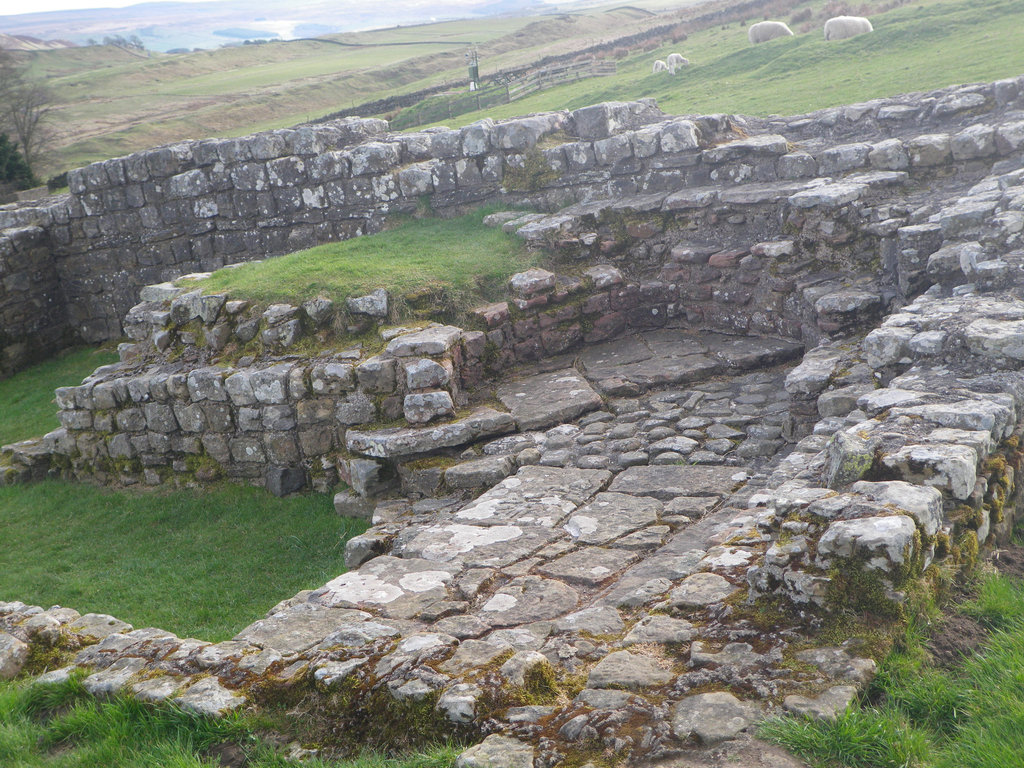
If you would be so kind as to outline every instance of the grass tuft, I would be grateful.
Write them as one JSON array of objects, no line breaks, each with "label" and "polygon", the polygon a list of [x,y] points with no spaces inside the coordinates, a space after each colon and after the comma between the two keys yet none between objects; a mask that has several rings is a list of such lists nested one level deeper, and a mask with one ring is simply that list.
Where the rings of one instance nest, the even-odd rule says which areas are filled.
[{"label": "grass tuft", "polygon": [[[287,759],[259,730],[256,721],[242,714],[211,720],[170,704],[150,705],[120,696],[98,700],[85,693],[79,674],[65,682],[51,685],[34,685],[23,682],[0,682],[0,765],[22,768],[210,768],[221,763],[215,757],[225,746],[244,759],[247,768],[293,768],[300,764]],[[463,748],[450,742],[392,758],[369,750],[350,760],[311,759],[300,763],[306,768],[450,768]]]},{"label": "grass tuft", "polygon": [[868,694],[875,706],[862,701],[832,723],[794,718],[775,718],[765,722],[760,732],[820,768],[1004,768],[1020,765],[1024,749],[1024,607],[1024,584],[1018,579],[989,574],[978,582],[976,599],[956,609],[973,616],[995,628],[984,648],[965,660],[959,669],[949,670],[929,667],[924,634],[911,624],[898,647],[883,662]]},{"label": "grass tuft", "polygon": [[827,722],[796,718],[771,718],[761,726],[761,735],[782,744],[817,768],[840,766],[847,768],[906,768],[922,765],[928,753],[927,738],[912,728],[905,717],[895,710],[863,709],[853,707],[833,721]]}]

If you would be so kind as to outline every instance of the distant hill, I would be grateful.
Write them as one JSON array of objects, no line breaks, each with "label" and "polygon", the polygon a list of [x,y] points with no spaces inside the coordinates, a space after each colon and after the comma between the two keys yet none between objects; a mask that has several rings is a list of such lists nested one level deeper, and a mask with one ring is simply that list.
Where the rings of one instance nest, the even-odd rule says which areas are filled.
[{"label": "distant hill", "polygon": [[75,47],[75,43],[65,40],[45,40],[26,35],[13,35],[0,33],[0,49],[12,51],[31,51],[50,50]]},{"label": "distant hill", "polygon": [[388,0],[387,4],[372,0],[309,0],[301,4],[280,2],[276,0],[220,0],[202,3],[150,2],[122,8],[99,8],[0,16],[0,30],[12,35],[67,39],[82,44],[115,35],[126,37],[138,36],[150,50],[165,52],[173,49],[216,48],[231,40],[306,37],[313,28],[320,34],[339,33],[459,18],[476,18],[497,15],[526,15],[541,12],[550,6],[541,0],[440,0],[427,4],[414,0]]}]

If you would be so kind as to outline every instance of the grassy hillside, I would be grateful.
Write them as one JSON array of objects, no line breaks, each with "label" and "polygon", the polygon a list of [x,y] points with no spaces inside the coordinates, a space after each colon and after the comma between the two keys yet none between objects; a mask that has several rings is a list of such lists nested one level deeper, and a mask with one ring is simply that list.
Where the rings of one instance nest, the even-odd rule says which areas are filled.
[{"label": "grassy hillside", "polygon": [[[992,80],[1024,74],[1024,47],[1020,31],[1024,26],[1024,4],[1014,0],[943,0],[939,2],[918,2],[871,16],[876,32],[840,42],[825,42],[819,23],[810,31],[756,46],[747,43],[745,27],[735,24],[694,33],[685,42],[632,56],[620,62],[617,76],[591,79],[537,93],[524,99],[483,112],[459,116],[467,123],[486,115],[497,118],[562,108],[572,109],[605,100],[625,100],[652,96],[667,113],[680,114],[725,112],[757,115],[792,114],[906,92],[928,90],[958,83]],[[652,62],[677,50],[692,62],[675,76],[651,73]],[[801,7],[820,9],[820,2]]]},{"label": "grassy hillside", "polygon": [[625,9],[615,12],[544,18],[531,17],[452,22],[325,37],[321,39],[268,43],[177,55],[156,54],[141,60],[115,48],[103,47],[40,52],[31,56],[33,71],[47,78],[62,102],[54,127],[59,135],[59,149],[46,173],[184,138],[239,135],[252,131],[287,126],[371,100],[449,82],[455,84],[465,81],[465,52],[471,42],[479,48],[484,75],[504,67],[525,65],[552,53],[577,50],[613,30],[650,24],[652,16]]}]

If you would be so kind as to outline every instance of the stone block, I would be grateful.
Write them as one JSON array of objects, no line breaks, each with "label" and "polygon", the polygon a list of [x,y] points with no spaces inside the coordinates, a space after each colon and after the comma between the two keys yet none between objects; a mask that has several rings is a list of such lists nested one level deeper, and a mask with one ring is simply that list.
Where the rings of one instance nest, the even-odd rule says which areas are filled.
[{"label": "stone block", "polygon": [[271,465],[264,471],[264,483],[267,490],[277,497],[282,497],[302,490],[306,487],[307,477],[305,469],[300,466],[287,466]]}]

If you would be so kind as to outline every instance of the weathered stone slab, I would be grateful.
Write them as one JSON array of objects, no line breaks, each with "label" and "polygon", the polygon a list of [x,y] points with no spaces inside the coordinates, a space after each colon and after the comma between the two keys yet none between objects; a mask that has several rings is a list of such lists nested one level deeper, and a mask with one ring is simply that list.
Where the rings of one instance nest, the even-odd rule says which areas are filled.
[{"label": "weathered stone slab", "polygon": [[587,346],[580,352],[579,359],[588,375],[599,369],[603,371],[625,364],[647,359],[652,357],[653,353],[639,336],[627,336],[603,343]]},{"label": "weathered stone slab", "polygon": [[672,590],[669,599],[670,605],[677,608],[701,608],[712,604],[721,602],[739,590],[723,577],[713,573],[701,572],[687,577],[679,586]]},{"label": "weathered stone slab", "polygon": [[346,434],[346,446],[350,451],[379,458],[392,458],[417,454],[439,448],[463,445],[481,438],[503,434],[514,430],[515,423],[511,415],[488,408],[480,408],[467,417],[450,423],[428,428],[404,428],[369,431],[349,430]]},{"label": "weathered stone slab", "polygon": [[672,670],[653,658],[625,651],[616,651],[603,658],[590,672],[587,683],[587,688],[600,689],[609,688],[634,690],[668,684],[674,677]]},{"label": "weathered stone slab", "polygon": [[792,695],[786,696],[783,702],[783,708],[787,711],[800,716],[820,720],[833,720],[845,712],[857,694],[857,689],[853,686],[845,685],[843,686],[833,686],[815,697],[807,697],[799,695]]},{"label": "weathered stone slab", "polygon": [[574,589],[558,581],[537,576],[518,577],[501,588],[480,608],[479,617],[493,627],[509,627],[556,618],[572,611],[577,607],[579,596]]},{"label": "weathered stone slab", "polygon": [[538,569],[541,574],[570,583],[590,587],[597,586],[607,581],[637,559],[634,554],[615,549],[607,549],[599,547],[585,547],[556,559]]},{"label": "weathered stone slab", "polygon": [[635,624],[623,640],[623,644],[628,645],[651,642],[660,643],[674,643],[679,644],[688,642],[695,636],[696,632],[694,625],[684,619],[679,619],[660,614],[654,614],[645,617]]},{"label": "weathered stone slab", "polygon": [[806,182],[774,182],[776,183],[746,184],[723,188],[718,195],[722,203],[733,204],[754,204],[775,203],[805,189],[809,184]]},{"label": "weathered stone slab", "polygon": [[707,343],[712,356],[723,361],[729,368],[740,369],[761,368],[794,359],[804,351],[802,344],[769,337],[732,336],[717,334],[706,334]]},{"label": "weathered stone slab", "polygon": [[453,326],[434,326],[399,336],[391,340],[385,348],[387,353],[396,357],[427,356],[434,356],[446,354],[460,340],[463,330]]},{"label": "weathered stone slab", "polygon": [[0,679],[12,679],[20,673],[28,657],[29,647],[26,643],[5,632],[0,632]]},{"label": "weathered stone slab", "polygon": [[706,496],[727,494],[746,480],[746,474],[732,467],[693,465],[633,466],[616,476],[608,491],[640,496],[649,496],[661,500],[668,500],[677,496]]},{"label": "weathered stone slab", "polygon": [[453,656],[439,666],[440,670],[453,675],[460,675],[474,669],[478,669],[487,665],[496,658],[506,652],[508,645],[473,639],[468,639],[462,641]]},{"label": "weathered stone slab", "polygon": [[555,631],[560,632],[577,632],[588,633],[592,635],[619,635],[624,631],[625,627],[618,610],[610,606],[600,606],[587,608],[567,615],[555,622]]},{"label": "weathered stone slab", "polygon": [[104,614],[87,613],[68,625],[68,630],[86,637],[93,638],[98,641],[103,639],[112,634],[129,632],[133,629],[131,625],[112,616]]},{"label": "weathered stone slab", "polygon": [[458,562],[471,567],[503,567],[528,556],[564,535],[556,529],[534,525],[471,525],[454,523],[441,525],[420,526],[403,531],[395,542],[394,552],[405,557],[420,558],[436,562]]},{"label": "weathered stone slab", "polygon": [[897,472],[899,477],[911,481],[916,481],[948,491],[955,499],[966,500],[974,490],[976,480],[978,457],[975,449],[964,445],[935,444],[933,445],[908,445],[896,452],[882,456],[882,464],[890,470]]},{"label": "weathered stone slab", "polygon": [[650,497],[641,497],[618,493],[599,493],[592,502],[576,511],[565,524],[565,530],[578,541],[585,544],[602,545],[608,544],[634,531],[656,522],[663,508],[662,502]]},{"label": "weathered stone slab", "polygon": [[866,482],[862,481],[853,484],[850,489],[854,493],[863,494],[874,501],[906,511],[914,518],[927,536],[933,536],[941,526],[943,517],[941,492],[934,488],[916,485],[900,481],[878,482]]},{"label": "weathered stone slab", "polygon": [[183,708],[198,714],[215,717],[221,716],[244,705],[246,700],[245,696],[225,688],[216,677],[209,677],[200,680],[191,686],[182,694],[176,697],[173,701]]},{"label": "weathered stone slab", "polygon": [[98,697],[114,695],[124,688],[132,677],[140,672],[145,668],[146,660],[138,657],[124,657],[116,661],[108,667],[87,677],[83,682],[83,687],[91,694]]},{"label": "weathered stone slab", "polygon": [[612,475],[608,471],[534,466],[521,468],[515,476],[508,478],[453,515],[456,521],[473,525],[504,525],[509,524],[538,526],[550,528],[561,524],[566,517],[602,489]]},{"label": "weathered stone slab", "polygon": [[728,692],[711,692],[688,697],[676,704],[673,710],[672,727],[677,738],[684,740],[694,737],[701,743],[710,746],[734,737],[741,731],[758,720],[761,715],[761,707],[754,702],[742,701]]},{"label": "weathered stone slab", "polygon": [[587,372],[589,377],[595,380],[616,376],[645,388],[649,387],[700,381],[722,372],[723,366],[721,362],[702,354],[693,354],[683,357],[653,357],[632,363],[620,365],[610,369],[596,369]]},{"label": "weathered stone slab", "polygon": [[819,540],[817,550],[818,556],[824,563],[832,557],[849,558],[864,557],[866,567],[887,573],[906,562],[913,554],[915,528],[913,519],[904,515],[893,515],[884,517],[871,517],[854,520],[841,520],[832,523]]},{"label": "weathered stone slab", "polygon": [[516,739],[496,734],[492,734],[479,744],[465,751],[456,759],[455,768],[534,768],[534,750],[532,746]]},{"label": "weathered stone slab", "polygon": [[602,405],[602,400],[586,380],[575,369],[564,369],[559,371],[534,376],[502,385],[497,392],[498,398],[509,410],[521,430],[537,429],[565,422]]},{"label": "weathered stone slab", "polygon": [[232,638],[266,649],[270,649],[284,653],[298,653],[318,644],[325,637],[342,625],[371,618],[370,614],[360,611],[338,608],[328,608],[315,603],[299,603],[253,623]]},{"label": "weathered stone slab", "polygon": [[795,207],[805,209],[817,207],[826,208],[835,208],[857,200],[868,189],[868,185],[849,182],[838,182],[808,188],[792,195],[789,199],[789,203]]},{"label": "weathered stone slab", "polygon": [[422,559],[405,559],[382,555],[366,563],[357,571],[343,574],[310,594],[310,601],[328,607],[367,608],[386,616],[409,618],[423,614],[430,608],[448,599],[448,586],[455,574],[455,569]]}]

